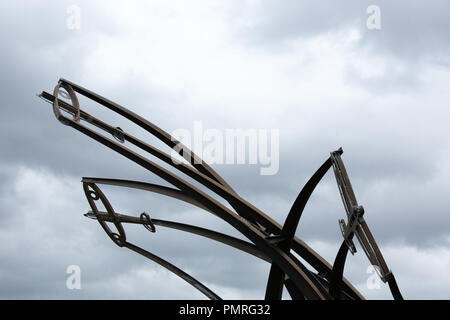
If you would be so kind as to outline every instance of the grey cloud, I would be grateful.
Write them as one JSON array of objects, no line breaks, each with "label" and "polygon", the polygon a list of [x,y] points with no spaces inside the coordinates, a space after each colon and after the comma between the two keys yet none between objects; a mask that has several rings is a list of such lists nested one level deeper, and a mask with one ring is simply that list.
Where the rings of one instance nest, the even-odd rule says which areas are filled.
[{"label": "grey cloud", "polygon": [[[233,16],[238,21],[245,21],[245,23],[236,23],[236,34],[244,43],[261,45],[262,47],[283,48],[283,41],[297,38],[308,37],[341,29],[351,27],[357,28],[362,34],[363,43],[372,47],[375,53],[386,53],[411,58],[419,56],[441,56],[444,52],[448,52],[448,33],[450,8],[446,2],[441,0],[422,2],[398,1],[347,1],[343,2],[329,1],[323,1],[319,3],[312,1],[301,1],[280,2],[264,1],[250,2],[246,7],[237,2]],[[366,22],[369,16],[365,10],[371,5],[377,5],[381,11],[381,30],[377,31],[369,30],[366,26]]]}]

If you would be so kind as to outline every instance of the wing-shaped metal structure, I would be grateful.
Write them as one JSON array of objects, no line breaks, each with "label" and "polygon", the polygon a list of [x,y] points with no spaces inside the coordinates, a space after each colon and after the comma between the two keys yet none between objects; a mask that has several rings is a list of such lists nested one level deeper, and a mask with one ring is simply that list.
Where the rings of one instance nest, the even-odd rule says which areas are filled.
[{"label": "wing-shaped metal structure", "polygon": [[[93,92],[67,80],[61,78],[52,94],[44,91],[39,96],[52,104],[55,116],[63,124],[69,126],[113,150],[168,182],[173,187],[169,187],[138,181],[98,178],[82,178],[83,189],[91,209],[85,216],[97,220],[106,233],[117,246],[127,248],[163,266],[189,283],[210,299],[221,299],[218,295],[193,277],[169,262],[127,241],[124,224],[140,224],[152,233],[156,232],[156,227],[170,228],[208,238],[255,256],[271,264],[265,297],[269,300],[281,299],[284,286],[292,299],[305,300],[349,299],[357,300],[365,299],[343,275],[348,250],[353,254],[357,251],[352,239],[355,235],[364,251],[383,281],[387,282],[395,299],[402,299],[394,277],[387,265],[363,217],[364,209],[358,205],[341,157],[342,149],[332,152],[330,156],[312,176],[298,195],[283,225],[278,223],[243,198],[215,171],[188,148],[159,127],[131,111]],[[302,213],[316,186],[331,167],[333,168],[346,213],[348,221],[341,220],[340,225],[344,239],[333,265],[329,263],[303,241],[295,235]],[[144,190],[180,200],[212,214],[228,223],[243,235],[247,241],[211,230],[177,222],[155,219],[144,212],[138,217],[117,213],[98,185],[105,185]],[[81,109],[77,94],[81,95],[122,116],[145,130],[182,156],[187,162],[175,161],[172,156],[120,129],[94,117]],[[149,155],[155,157],[194,180],[197,186],[150,159]],[[204,187],[230,205],[226,206],[208,193],[198,187]],[[98,204],[102,205],[107,211],[99,211]],[[310,267],[301,262],[306,261]]]}]

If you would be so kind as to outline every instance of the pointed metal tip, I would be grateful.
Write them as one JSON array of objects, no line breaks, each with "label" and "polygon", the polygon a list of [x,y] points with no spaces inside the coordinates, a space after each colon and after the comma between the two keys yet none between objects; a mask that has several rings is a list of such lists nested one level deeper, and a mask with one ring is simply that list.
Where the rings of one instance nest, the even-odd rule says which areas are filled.
[{"label": "pointed metal tip", "polygon": [[90,219],[97,220],[97,216],[91,211],[90,211],[85,214],[83,215],[86,217]]}]

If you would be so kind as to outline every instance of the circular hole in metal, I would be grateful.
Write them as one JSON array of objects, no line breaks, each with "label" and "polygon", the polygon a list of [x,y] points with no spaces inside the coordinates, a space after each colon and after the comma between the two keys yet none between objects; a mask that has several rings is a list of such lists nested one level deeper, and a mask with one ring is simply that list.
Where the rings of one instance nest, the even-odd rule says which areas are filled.
[{"label": "circular hole in metal", "polygon": [[112,233],[111,235],[112,237],[114,242],[119,246],[123,246],[123,244],[124,244],[122,239],[120,235],[116,233]]},{"label": "circular hole in metal", "polygon": [[90,189],[89,194],[90,198],[94,200],[98,200],[99,198],[99,196],[95,191],[91,190]]},{"label": "circular hole in metal", "polygon": [[63,90],[60,89],[58,93],[58,96],[64,99],[70,100],[71,98],[68,92],[63,88]]}]

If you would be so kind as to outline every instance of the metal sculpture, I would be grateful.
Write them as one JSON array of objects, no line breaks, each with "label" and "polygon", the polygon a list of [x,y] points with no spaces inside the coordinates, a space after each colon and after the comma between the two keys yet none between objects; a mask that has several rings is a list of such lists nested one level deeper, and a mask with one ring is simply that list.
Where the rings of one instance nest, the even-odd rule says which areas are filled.
[{"label": "metal sculpture", "polygon": [[[295,201],[283,225],[279,224],[237,194],[218,173],[185,146],[157,126],[129,110],[103,97],[65,79],[60,79],[52,94],[43,91],[39,96],[52,104],[55,116],[62,123],[75,129],[115,151],[170,183],[174,188],[136,181],[96,178],[82,178],[83,188],[91,209],[85,216],[97,220],[106,233],[117,246],[127,248],[163,266],[189,283],[210,299],[221,299],[218,295],[188,274],[167,261],[127,241],[125,230],[122,224],[139,224],[154,233],[157,225],[194,234],[217,241],[257,257],[271,264],[270,272],[264,297],[269,300],[281,299],[284,285],[292,299],[300,300],[323,299],[344,299],[359,300],[364,298],[343,275],[348,250],[353,254],[357,251],[353,241],[355,235],[372,265],[374,265],[382,280],[388,283],[394,299],[402,299],[394,276],[388,267],[363,217],[364,209],[357,203],[352,187],[341,158],[342,149],[331,153],[329,157],[307,182]],[[191,225],[151,218],[146,212],[137,217],[116,213],[98,185],[110,185],[145,190],[181,200],[211,213],[228,223],[246,237],[250,242],[241,240],[221,233]],[[304,208],[316,186],[332,166],[347,215],[348,221],[340,220],[340,226],[344,239],[332,266],[304,242],[295,235]],[[180,162],[174,162],[170,155],[129,134],[121,128],[112,126],[92,116],[81,109],[77,93],[119,114],[150,133],[185,158],[190,165]],[[133,145],[177,169],[225,200],[230,204],[233,210],[228,208],[205,192],[144,156],[124,146],[125,142]],[[114,140],[86,126],[82,121],[110,134]],[[309,269],[295,256],[293,252],[306,261],[314,270]],[[106,212],[99,211],[95,203],[102,202]],[[112,231],[108,224],[112,222],[117,232]],[[64,116],[61,111],[70,114],[72,118]]]}]

